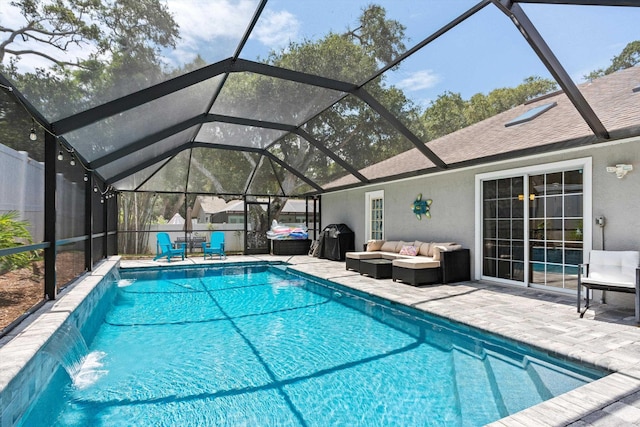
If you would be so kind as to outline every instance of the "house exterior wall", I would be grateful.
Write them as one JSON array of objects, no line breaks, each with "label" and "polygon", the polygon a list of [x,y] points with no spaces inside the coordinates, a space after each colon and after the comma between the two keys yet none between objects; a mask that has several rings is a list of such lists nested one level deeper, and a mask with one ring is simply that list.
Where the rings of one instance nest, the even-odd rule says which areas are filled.
[{"label": "house exterior wall", "polygon": [[[365,240],[365,193],[384,189],[384,220],[385,238],[391,240],[454,241],[472,250],[472,272],[475,271],[476,244],[475,229],[475,176],[479,174],[588,157],[592,158],[592,214],[594,218],[601,215],[606,218],[604,233],[605,250],[640,250],[640,137],[628,140],[594,145],[589,147],[527,157],[522,159],[500,162],[406,179],[399,181],[330,193],[322,196],[322,227],[335,223],[345,223],[354,231],[356,248],[361,248]],[[412,204],[418,193],[433,200],[431,207],[431,219],[418,220],[411,210]],[[606,167],[620,163],[633,164],[634,170],[621,179],[606,171]],[[592,249],[602,249],[602,233],[598,226],[592,224]],[[611,303],[631,300],[631,296],[609,293],[606,298]]]}]

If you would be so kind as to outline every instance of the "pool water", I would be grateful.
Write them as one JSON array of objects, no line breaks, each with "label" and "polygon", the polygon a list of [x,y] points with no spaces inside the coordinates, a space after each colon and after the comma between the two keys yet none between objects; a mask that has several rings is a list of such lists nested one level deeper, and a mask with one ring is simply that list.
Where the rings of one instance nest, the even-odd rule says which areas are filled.
[{"label": "pool water", "polygon": [[584,384],[605,374],[552,359],[543,354],[444,321],[386,305],[330,283],[287,273],[281,268],[259,265],[226,267],[122,271],[114,303],[88,347],[89,356],[72,380],[61,368],[23,421],[23,426],[161,426],[481,426]]}]

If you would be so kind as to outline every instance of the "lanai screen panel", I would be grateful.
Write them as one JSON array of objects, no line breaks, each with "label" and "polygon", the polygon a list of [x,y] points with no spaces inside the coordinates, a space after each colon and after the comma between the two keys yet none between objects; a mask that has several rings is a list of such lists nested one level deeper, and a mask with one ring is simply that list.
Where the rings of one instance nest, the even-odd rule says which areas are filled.
[{"label": "lanai screen panel", "polygon": [[163,166],[172,159],[165,159],[143,169],[120,180],[112,184],[115,189],[123,191],[132,191],[136,190],[143,184],[152,176]]},{"label": "lanai screen panel", "polygon": [[348,96],[328,110],[324,112],[307,124],[305,128],[313,137],[349,164],[358,170],[396,155],[415,146],[383,117],[356,96]]},{"label": "lanai screen panel", "polygon": [[287,185],[283,183],[283,175],[280,170],[275,168],[275,164],[266,156],[261,156],[259,163],[253,175],[249,186],[247,189],[247,194],[260,195],[265,195],[284,196],[285,194],[283,188]]},{"label": "lanai screen panel", "polygon": [[301,124],[309,118],[330,105],[341,96],[341,92],[263,75],[243,72],[244,73],[232,73],[228,78],[210,111],[211,113],[293,125]]},{"label": "lanai screen panel", "polygon": [[307,184],[299,177],[282,167],[277,163],[266,157],[262,157],[262,161],[248,189],[248,194],[281,196],[298,195],[305,194],[314,190],[314,188]]},{"label": "lanai screen panel", "polygon": [[[319,149],[303,138],[297,135],[290,135],[268,148],[268,151],[289,166],[320,186],[339,178],[349,174],[349,172]],[[284,189],[287,195],[301,194],[297,187],[297,181],[293,181],[294,186]]]},{"label": "lanai screen panel", "polygon": [[[427,3],[391,0],[374,2],[386,10],[385,19],[395,20],[405,28],[404,33],[409,40],[398,43],[385,39],[386,33],[376,28],[375,16],[369,15],[364,19],[371,25],[368,32],[363,32],[359,19],[371,2],[364,0],[347,1],[335,0],[269,0],[262,14],[253,35],[240,56],[247,59],[266,58],[265,62],[285,68],[352,83],[360,83],[382,67],[396,59],[415,43],[431,32],[475,4],[476,0],[431,0]],[[266,43],[268,31],[278,19],[286,20],[288,27]],[[370,48],[377,43],[378,49]]]},{"label": "lanai screen panel", "polygon": [[217,122],[205,123],[201,128],[195,140],[197,142],[201,142],[238,147],[255,148],[265,148],[287,133],[285,131],[256,127]]},{"label": "lanai screen panel", "polygon": [[162,155],[185,144],[191,140],[197,129],[197,125],[184,131],[175,134],[158,142],[146,147],[126,156],[120,158],[97,169],[98,173],[108,181],[117,175],[124,173],[147,161],[154,159],[161,159]]},{"label": "lanai screen panel", "polygon": [[217,76],[149,102],[140,106],[126,111],[65,135],[66,139],[88,160],[92,161],[112,152],[123,148],[143,138],[151,136],[169,127],[206,112],[211,99],[218,87],[222,77]]},{"label": "lanai screen panel", "polygon": [[170,192],[185,192],[189,169],[191,150],[185,150],[178,154],[168,162],[164,163],[162,167],[147,180],[142,186],[137,188],[141,191]]},{"label": "lanai screen panel", "polygon": [[[195,1],[179,1],[159,2],[163,10],[153,9],[145,15],[134,10],[116,17],[113,11],[106,13],[96,11],[83,13],[81,18],[86,20],[87,25],[96,24],[106,38],[103,45],[107,50],[101,51],[96,41],[89,38],[77,43],[71,42],[66,46],[67,50],[57,49],[37,42],[37,38],[52,40],[63,47],[72,36],[57,37],[40,34],[21,37],[11,48],[15,50],[27,50],[43,51],[56,60],[68,63],[80,63],[84,68],[75,68],[80,78],[74,83],[67,79],[31,78],[17,78],[12,80],[26,97],[48,120],[52,122],[165,81],[177,76],[232,56],[252,18],[258,5],[258,0],[229,0],[212,4]],[[3,20],[3,25],[13,29],[30,25],[30,16],[22,17],[18,9],[9,2],[2,1],[2,15],[12,20],[8,24]],[[19,70],[41,77],[34,69],[39,68],[47,69],[54,63],[40,56],[25,55],[17,64]],[[49,21],[40,21],[36,26],[43,25],[45,30],[54,30]],[[94,63],[82,63],[92,59],[93,54],[99,61],[99,67]],[[15,57],[8,54],[5,58],[6,63]]]},{"label": "lanai screen panel", "polygon": [[248,186],[254,171],[257,167],[261,156],[256,153],[210,148],[193,148],[191,152],[187,191],[195,193],[243,194]]}]

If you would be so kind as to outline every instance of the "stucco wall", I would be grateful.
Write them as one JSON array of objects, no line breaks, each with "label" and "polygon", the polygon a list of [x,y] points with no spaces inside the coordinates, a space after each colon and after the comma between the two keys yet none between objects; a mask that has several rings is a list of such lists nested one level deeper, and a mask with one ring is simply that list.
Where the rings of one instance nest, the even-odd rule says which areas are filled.
[{"label": "stucco wall", "polygon": [[[385,238],[390,239],[433,241],[453,240],[472,250],[472,262],[475,257],[475,175],[484,173],[588,157],[592,157],[592,175],[593,217],[603,215],[607,219],[604,230],[605,248],[611,250],[640,250],[640,138],[622,142],[599,144],[586,148],[569,150],[550,155],[538,155],[514,161],[499,162],[483,166],[445,172],[384,184],[326,194],[322,196],[322,226],[334,223],[345,223],[355,232],[356,248],[361,248],[365,240],[365,192],[384,190]],[[422,193],[424,198],[434,199],[431,209],[432,219],[417,220],[410,208],[418,193]],[[606,167],[618,163],[633,164],[634,170],[621,180],[606,171]],[[601,229],[591,223],[592,229],[592,249],[602,249]],[[610,302],[620,299],[617,295],[610,293]]]}]

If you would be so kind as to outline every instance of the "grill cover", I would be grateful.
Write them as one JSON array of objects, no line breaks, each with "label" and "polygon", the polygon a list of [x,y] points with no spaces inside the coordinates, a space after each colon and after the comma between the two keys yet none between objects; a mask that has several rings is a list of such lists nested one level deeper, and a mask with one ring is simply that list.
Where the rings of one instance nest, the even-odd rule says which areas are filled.
[{"label": "grill cover", "polygon": [[340,261],[344,261],[346,252],[354,250],[354,246],[355,236],[353,231],[345,224],[332,224],[326,226],[323,230],[320,237],[320,246],[321,248],[319,257],[331,260]]}]

